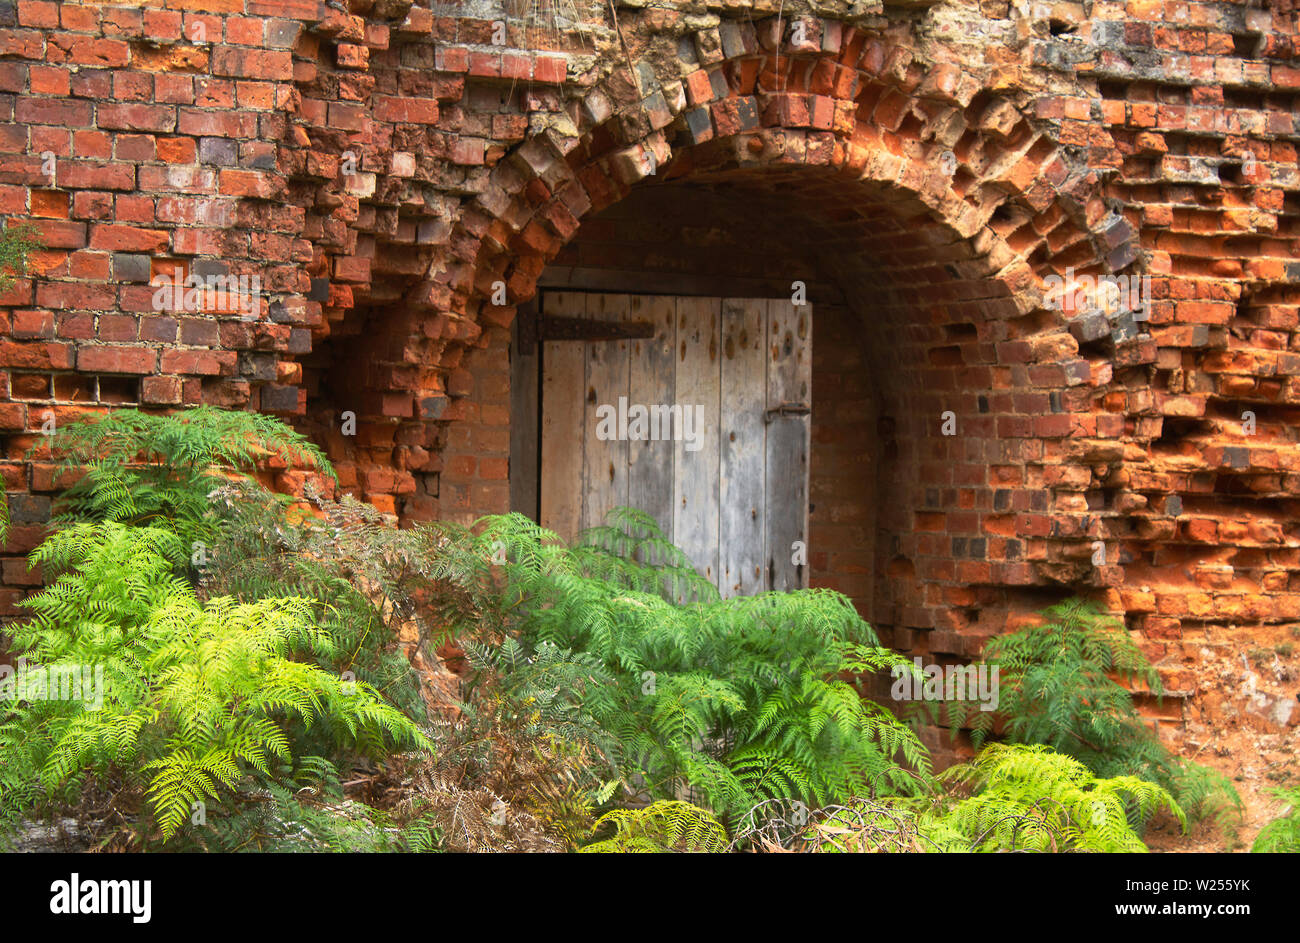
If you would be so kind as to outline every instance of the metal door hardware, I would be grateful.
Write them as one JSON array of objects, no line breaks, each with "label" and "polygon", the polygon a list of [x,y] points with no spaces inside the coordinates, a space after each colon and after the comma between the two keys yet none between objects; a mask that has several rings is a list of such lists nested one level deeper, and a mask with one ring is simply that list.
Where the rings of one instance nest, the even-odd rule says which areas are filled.
[{"label": "metal door hardware", "polygon": [[800,403],[784,403],[780,405],[766,410],[764,414],[765,423],[770,423],[778,417],[791,416],[802,416],[811,414],[811,408],[808,404]]},{"label": "metal door hardware", "polygon": [[654,338],[656,330],[655,324],[647,321],[603,321],[590,319],[550,316],[538,316],[533,312],[520,311],[519,340],[521,351],[525,354],[531,354],[538,342],[563,341],[593,342],[626,339]]}]

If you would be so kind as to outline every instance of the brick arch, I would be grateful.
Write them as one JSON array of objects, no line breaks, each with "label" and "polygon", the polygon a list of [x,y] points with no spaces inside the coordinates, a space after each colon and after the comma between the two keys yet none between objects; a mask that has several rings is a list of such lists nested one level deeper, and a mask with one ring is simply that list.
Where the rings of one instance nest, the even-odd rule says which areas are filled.
[{"label": "brick arch", "polygon": [[[1071,494],[1060,507],[1051,501],[1055,461],[1071,463],[1069,475],[1092,474],[1083,465],[1107,462],[1126,417],[1089,413],[1093,371],[1061,312],[1043,307],[1043,278],[1066,270],[1121,271],[1139,261],[1130,223],[1108,214],[1098,178],[1019,109],[955,65],[921,66],[905,45],[828,20],[803,19],[804,44],[794,42],[794,26],[771,19],[755,25],[723,21],[715,60],[678,82],[621,67],[572,98],[564,122],[528,138],[496,164],[481,191],[448,214],[413,221],[332,183],[377,244],[395,227],[444,229],[428,250],[417,239],[376,252],[359,297],[337,278],[341,264],[312,263],[335,274],[329,300],[351,325],[337,342],[348,403],[360,403],[361,434],[355,446],[361,486],[406,516],[463,515],[505,508],[504,416],[499,385],[508,368],[502,341],[518,304],[533,295],[538,275],[585,219],[654,182],[796,172],[825,189],[824,207],[891,205],[894,223],[923,221],[933,241],[915,248],[924,285],[907,287],[896,270],[890,295],[897,331],[915,347],[913,376],[928,378],[926,388],[895,388],[897,404],[884,418],[904,455],[899,474],[938,474],[939,497],[891,506],[906,518],[892,527],[905,540],[878,568],[903,572],[891,622],[901,626],[971,628],[955,606],[974,612],[1010,586],[1101,586],[1119,581],[1118,568],[1091,566],[1090,543],[1126,533],[1124,520],[1094,515]],[[954,527],[969,540],[1020,546],[1015,558],[987,567],[968,554],[938,553],[918,534]],[[947,454],[954,444],[935,441],[940,406],[953,406],[979,443],[980,457]],[[990,507],[976,508],[969,483],[944,480],[955,469],[1005,477],[984,483]],[[862,236],[852,244],[861,256],[899,255],[887,240]],[[420,143],[399,116],[392,145],[404,151]],[[441,474],[439,500],[417,483],[425,472]],[[385,193],[400,185],[395,166],[373,184]],[[491,304],[493,289],[504,281],[509,304]],[[985,384],[985,398],[956,386]],[[490,410],[495,428],[477,428]],[[944,508],[948,496],[969,506]],[[819,225],[839,226],[832,212]]]},{"label": "brick arch", "polygon": [[[670,178],[720,163],[717,152],[730,150],[739,164],[788,163],[830,167],[853,179],[893,184],[912,192],[958,233],[981,241],[981,250],[1005,265],[1024,261],[1023,271],[1007,274],[1028,289],[1038,278],[1067,267],[1120,271],[1138,259],[1135,234],[1125,221],[1108,214],[1097,173],[1079,167],[1048,133],[1039,129],[1013,103],[984,89],[980,81],[951,63],[925,68],[911,62],[909,49],[833,21],[804,18],[806,43],[777,42],[779,22],[773,17],[736,39],[743,49],[666,87],[644,70],[621,69],[582,95],[572,108],[580,117],[576,137],[547,132],[530,138],[493,172],[489,189],[471,202],[455,226],[461,270],[451,281],[454,308],[472,313],[481,308],[493,281],[505,279],[515,302],[530,298],[536,274],[572,230],[575,220],[620,199],[654,167]],[[942,172],[950,151],[953,173]],[[614,112],[614,101],[634,98]]]}]

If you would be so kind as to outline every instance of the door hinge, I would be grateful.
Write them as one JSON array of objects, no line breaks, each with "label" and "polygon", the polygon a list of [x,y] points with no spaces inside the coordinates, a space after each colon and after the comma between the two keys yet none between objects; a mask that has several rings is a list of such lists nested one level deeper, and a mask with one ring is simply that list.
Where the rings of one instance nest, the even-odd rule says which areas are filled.
[{"label": "door hinge", "polygon": [[595,342],[628,339],[646,339],[655,337],[656,327],[652,321],[602,321],[591,319],[538,315],[535,311],[521,312],[519,326],[519,345],[523,354],[531,355],[539,342],[557,341]]}]

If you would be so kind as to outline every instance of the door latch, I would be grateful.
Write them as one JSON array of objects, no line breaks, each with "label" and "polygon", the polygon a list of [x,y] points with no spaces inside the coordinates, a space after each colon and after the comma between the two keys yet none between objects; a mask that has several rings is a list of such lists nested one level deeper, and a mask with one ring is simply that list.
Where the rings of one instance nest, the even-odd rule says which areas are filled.
[{"label": "door latch", "polygon": [[811,408],[808,404],[800,403],[784,403],[780,405],[766,410],[764,414],[765,423],[770,423],[778,417],[793,416],[802,416],[811,414]]}]

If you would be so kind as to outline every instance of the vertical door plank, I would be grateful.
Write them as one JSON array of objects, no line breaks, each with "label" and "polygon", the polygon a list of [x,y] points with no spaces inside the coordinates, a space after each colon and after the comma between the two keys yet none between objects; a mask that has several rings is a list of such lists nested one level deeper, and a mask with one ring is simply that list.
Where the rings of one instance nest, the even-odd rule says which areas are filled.
[{"label": "vertical door plank", "polygon": [[[766,500],[767,504],[765,550],[768,589],[787,590],[806,587],[808,567],[792,563],[792,546],[795,541],[807,542],[810,416],[777,416],[767,425],[766,446]],[[771,409],[790,402],[811,405],[811,305],[797,306],[786,300],[769,300],[767,339],[767,407]]]},{"label": "vertical door plank", "polygon": [[767,583],[764,576],[765,466],[766,349],[767,303],[764,299],[727,299],[722,301],[722,326],[720,448],[720,563],[719,590],[724,598],[761,592]]},{"label": "vertical door plank", "polygon": [[[675,403],[681,407],[684,427],[692,433],[694,441],[689,444],[678,429],[674,429],[675,482],[674,487],[674,540],[695,565],[697,570],[711,582],[717,583],[719,554],[719,491],[720,323],[721,303],[719,298],[679,298],[677,305]],[[692,413],[688,421],[684,415],[688,410]]]},{"label": "vertical door plank", "polygon": [[[628,444],[620,416],[626,411],[629,386],[630,345],[626,339],[617,340],[585,342],[579,345],[584,351],[586,371],[584,437],[584,472],[585,494],[581,522],[582,529],[603,525],[609,511],[628,502]],[[586,315],[588,319],[606,321],[624,321],[630,299],[628,295],[592,294],[587,296]],[[603,423],[598,412],[613,417]]]},{"label": "vertical door plank", "polygon": [[[631,320],[650,321],[656,326],[653,339],[634,339],[630,341],[630,380],[629,403],[647,407],[670,405],[675,401],[675,377],[676,299],[668,296],[632,296],[629,309]],[[654,431],[647,428],[645,440],[628,439],[628,505],[653,516],[667,540],[673,540],[674,513],[673,508],[674,448],[670,439],[655,440],[648,437]]]},{"label": "vertical door plank", "polygon": [[[580,528],[583,498],[585,370],[583,344],[571,342],[546,342],[543,351],[542,434],[541,523],[567,541],[573,539]],[[585,317],[585,295],[568,292],[546,293],[543,314],[570,317]]]}]

